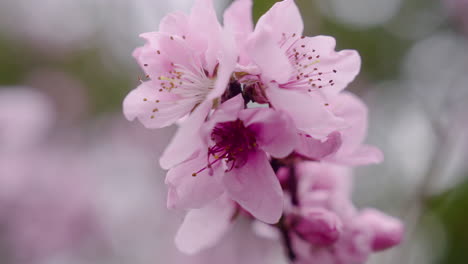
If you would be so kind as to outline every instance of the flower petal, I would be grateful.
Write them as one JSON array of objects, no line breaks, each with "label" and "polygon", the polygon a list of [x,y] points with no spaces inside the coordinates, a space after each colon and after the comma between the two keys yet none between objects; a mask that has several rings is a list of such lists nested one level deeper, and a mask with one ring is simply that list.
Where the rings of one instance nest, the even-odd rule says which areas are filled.
[{"label": "flower petal", "polygon": [[225,30],[221,33],[223,34],[222,43],[222,55],[218,59],[218,69],[216,75],[216,80],[214,89],[208,94],[207,99],[212,100],[221,96],[226,90],[237,63],[238,53],[234,42],[235,42],[231,33],[229,30]]},{"label": "flower petal", "polygon": [[265,151],[275,157],[282,158],[290,154],[296,146],[298,137],[293,121],[286,113],[268,108],[256,108],[254,109],[246,109],[240,113],[239,117],[247,128],[256,134],[256,140],[259,146]]},{"label": "flower petal", "polygon": [[241,110],[244,109],[244,100],[241,94],[236,96],[221,104],[213,113],[207,122],[204,123],[200,130],[200,134],[204,143],[207,144],[211,141],[211,135],[212,131],[217,124],[225,122],[234,121],[237,119]]},{"label": "flower petal", "polygon": [[326,158],[328,160],[346,165],[353,165],[351,166],[379,163],[383,160],[383,155],[380,150],[372,146],[362,145],[363,142],[367,134],[368,123],[368,113],[367,106],[356,96],[350,93],[344,92],[335,97],[333,101],[330,104],[330,109],[335,115],[344,119],[348,126],[348,127],[340,131],[343,143],[340,149],[336,153]]},{"label": "flower petal", "polygon": [[266,91],[267,96],[274,108],[288,113],[294,121],[298,129],[303,131],[315,138],[321,139],[327,136],[334,131],[342,129],[346,125],[342,119],[337,117],[327,109],[326,102],[319,94],[315,93],[308,94],[303,92],[283,89],[271,85]]},{"label": "flower petal", "polygon": [[273,80],[280,83],[286,82],[292,74],[293,70],[291,63],[285,53],[280,47],[273,34],[273,28],[267,27],[263,27],[260,29],[255,31],[249,39],[246,48],[251,60],[258,66],[261,71],[263,82],[267,83]]},{"label": "flower petal", "polygon": [[159,31],[162,32],[172,35],[176,35],[180,37],[185,36],[188,34],[189,26],[189,19],[188,15],[182,12],[174,12],[165,16],[161,21],[159,27]]},{"label": "flower petal", "polygon": [[331,111],[337,116],[343,118],[348,125],[348,127],[342,131],[343,145],[341,152],[344,152],[356,149],[360,145],[361,145],[367,135],[368,123],[368,110],[364,102],[356,96],[347,92],[342,92],[331,101],[330,106]]},{"label": "flower petal", "polygon": [[129,93],[124,100],[123,105],[124,116],[131,121],[137,118],[146,128],[159,128],[171,125],[172,124],[189,113],[193,107],[194,102],[190,99],[180,100],[178,96],[169,93],[157,91],[160,89],[151,82],[145,82]]},{"label": "flower petal", "polygon": [[233,33],[237,34],[241,34],[245,36],[253,31],[252,8],[253,4],[252,0],[235,0],[226,10],[224,14],[224,26],[231,29]]},{"label": "flower petal", "polygon": [[277,43],[282,37],[283,33],[287,35],[297,34],[298,36],[302,35],[303,29],[304,27],[302,18],[298,8],[294,1],[295,0],[285,0],[280,2],[275,3],[272,8],[263,15],[258,21],[256,27],[256,31],[261,30],[265,27],[268,27],[274,29],[274,39]]},{"label": "flower petal", "polygon": [[141,67],[147,75],[147,78],[150,78],[156,82],[160,82],[158,77],[168,77],[169,73],[174,67],[174,65],[181,65],[189,71],[195,73],[199,72],[202,68],[202,61],[192,49],[189,43],[181,37],[159,32],[149,32],[139,35],[148,42],[142,47],[138,48],[134,51],[133,55]]},{"label": "flower petal", "polygon": [[175,242],[178,249],[187,254],[193,254],[207,248],[214,247],[221,238],[231,226],[231,219],[235,212],[235,204],[225,195],[220,196],[220,197],[204,207],[199,209],[193,209],[189,211],[185,217],[184,221],[177,233],[175,238]]},{"label": "flower petal", "polygon": [[366,165],[373,164],[377,164],[381,163],[384,159],[384,155],[381,150],[373,146],[366,145],[362,145],[356,149],[352,152],[347,155],[333,155],[324,159],[327,161],[344,165],[353,166]]},{"label": "flower petal", "polygon": [[252,0],[235,0],[231,5],[224,13],[224,25],[227,30],[233,34],[237,48],[239,53],[238,62],[239,65],[249,65],[251,62],[246,49],[246,45],[248,37],[253,31],[252,7],[253,5]]},{"label": "flower petal", "polygon": [[178,130],[169,145],[163,153],[160,159],[161,168],[168,169],[188,159],[196,150],[200,149],[203,143],[200,133],[200,129],[208,114],[212,105],[211,101],[206,101],[198,106],[181,124]]},{"label": "flower petal", "polygon": [[217,64],[218,54],[221,49],[221,26],[218,21],[212,0],[196,0],[191,12],[189,20],[189,26],[190,28],[187,40],[194,50],[200,51],[201,54],[204,54],[204,69],[212,74]]},{"label": "flower petal", "polygon": [[[306,52],[315,59],[313,66],[316,70],[315,73],[321,74],[314,79],[319,79],[315,81],[317,87],[322,85],[321,91],[325,93],[330,98],[346,88],[350,82],[352,82],[359,72],[361,65],[361,59],[357,51],[353,50],[344,50],[337,52],[335,50],[336,42],[333,37],[325,36],[317,36],[313,37],[306,37],[297,43],[297,49],[300,50],[300,46],[306,48]],[[329,85],[331,81],[334,85]]]},{"label": "flower petal", "polygon": [[[207,151],[202,148],[195,157],[182,163],[168,171],[165,181],[169,188],[168,199],[167,204],[168,208],[186,209],[193,208],[201,208],[220,196],[223,192],[222,184],[215,176],[218,172],[222,174],[222,168],[219,166],[214,166],[211,168],[217,172],[213,175],[210,174],[210,170],[206,169],[200,172],[199,171],[207,166]],[[196,176],[192,175],[197,172]]]},{"label": "flower petal", "polygon": [[263,151],[257,151],[249,156],[247,163],[240,168],[236,168],[226,173],[223,177],[223,181],[225,188],[231,199],[235,200],[245,209],[250,212],[253,216],[262,221],[273,224],[278,222],[282,214],[283,206],[283,193],[279,181],[270,165],[266,155]]},{"label": "flower petal", "polygon": [[315,139],[308,135],[303,133],[299,133],[299,143],[296,148],[295,151],[299,154],[303,156],[312,160],[319,160],[336,152],[340,148],[341,144],[341,134],[338,132],[333,132],[324,140],[319,140]]}]

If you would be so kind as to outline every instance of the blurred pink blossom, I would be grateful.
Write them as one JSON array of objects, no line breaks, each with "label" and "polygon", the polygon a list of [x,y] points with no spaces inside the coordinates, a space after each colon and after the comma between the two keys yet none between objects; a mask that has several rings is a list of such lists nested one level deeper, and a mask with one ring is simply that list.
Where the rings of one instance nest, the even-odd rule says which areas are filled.
[{"label": "blurred pink blossom", "polygon": [[7,151],[24,150],[40,143],[46,138],[49,131],[54,124],[55,118],[55,111],[51,105],[50,100],[42,94],[30,88],[22,87],[9,87],[0,89],[0,146],[0,154]]},{"label": "blurred pink blossom", "polygon": [[398,220],[372,209],[357,210],[351,201],[351,175],[349,169],[324,163],[307,162],[299,164],[296,168],[297,177],[299,182],[298,191],[298,205],[291,207],[293,232],[292,237],[293,249],[296,255],[298,263],[306,263],[313,260],[317,263],[325,264],[358,263],[364,262],[372,252],[389,248],[399,244],[403,235],[403,224]]},{"label": "blurred pink blossom", "polygon": [[451,16],[459,23],[461,27],[465,32],[466,33],[468,33],[468,18],[467,14],[468,10],[468,1],[466,0],[443,0],[443,2],[447,8],[448,11]]},{"label": "blurred pink blossom", "polygon": [[0,208],[2,223],[6,228],[5,238],[12,254],[11,259],[17,263],[37,263],[72,248],[85,248],[89,242],[98,242],[98,225],[90,197],[93,192],[92,181],[87,174],[80,148],[71,143],[66,145],[61,145],[50,138],[52,127],[56,116],[47,98],[33,89],[16,88],[1,90],[0,97],[2,112],[2,124],[5,128],[0,135],[0,141],[5,142],[0,152]]}]

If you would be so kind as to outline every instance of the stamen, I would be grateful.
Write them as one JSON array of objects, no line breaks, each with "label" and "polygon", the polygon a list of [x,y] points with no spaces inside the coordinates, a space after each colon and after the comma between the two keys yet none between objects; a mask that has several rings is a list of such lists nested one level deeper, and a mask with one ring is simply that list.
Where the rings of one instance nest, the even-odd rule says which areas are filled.
[{"label": "stamen", "polygon": [[[307,90],[307,91],[311,90],[310,87],[319,88],[323,88],[335,85],[335,81],[329,77],[332,73],[336,74],[337,73],[336,69],[323,71],[320,71],[320,60],[321,54],[317,54],[315,49],[311,48],[307,38],[303,36],[296,38],[296,34],[288,35],[283,32],[281,41],[279,43],[280,47],[284,50],[292,65],[295,65],[297,74],[287,82],[279,85],[282,87],[289,89]],[[312,78],[310,77],[320,76],[322,78]],[[317,65],[312,69],[310,67],[314,65]],[[300,47],[301,52],[297,51]]]},{"label": "stamen", "polygon": [[211,136],[212,141],[214,141],[214,145],[208,148],[207,166],[203,167],[198,171],[194,173],[197,174],[207,169],[210,169],[215,164],[222,161],[226,162],[227,166],[226,172],[228,172],[235,168],[241,167],[246,161],[250,152],[257,148],[255,133],[246,128],[241,120],[236,120],[236,121],[221,123],[217,124],[213,130]]}]

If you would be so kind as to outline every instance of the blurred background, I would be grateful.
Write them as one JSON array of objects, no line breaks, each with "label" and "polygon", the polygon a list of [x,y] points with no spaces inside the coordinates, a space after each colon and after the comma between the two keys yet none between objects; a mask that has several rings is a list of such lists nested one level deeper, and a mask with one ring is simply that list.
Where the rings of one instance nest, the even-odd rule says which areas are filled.
[{"label": "blurred background", "polygon": [[[133,49],[143,43],[138,37],[139,33],[157,30],[159,20],[168,12],[176,10],[189,11],[192,0],[42,0],[0,0],[0,264],[135,263],[206,263],[206,258],[225,263],[227,254],[248,250],[248,243],[234,250],[228,245],[221,244],[216,251],[188,259],[176,252],[172,241],[174,233],[181,220],[181,215],[165,210],[164,172],[158,167],[157,159],[175,130],[174,126],[156,131],[145,130],[138,124],[125,121],[121,112],[121,104],[125,95],[138,84],[139,69],[131,56]],[[333,35],[337,40],[338,49],[357,49],[364,60],[361,74],[349,89],[365,100],[370,109],[369,142],[382,148],[386,156],[384,164],[358,169],[355,187],[355,200],[358,205],[368,207],[373,206],[403,219],[408,230],[404,244],[392,250],[373,256],[369,263],[394,264],[468,263],[468,38],[468,0],[297,0],[306,25],[306,35]],[[254,14],[255,20],[273,5],[274,0],[254,0]],[[220,16],[230,1],[214,0]],[[279,263],[277,250],[270,255],[273,263]],[[243,238],[254,243],[256,238]]]}]

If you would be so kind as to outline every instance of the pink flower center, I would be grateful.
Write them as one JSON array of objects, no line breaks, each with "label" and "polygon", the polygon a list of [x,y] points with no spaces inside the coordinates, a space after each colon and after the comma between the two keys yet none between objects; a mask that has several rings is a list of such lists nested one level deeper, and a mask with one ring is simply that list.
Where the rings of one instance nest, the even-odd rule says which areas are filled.
[{"label": "pink flower center", "polygon": [[211,134],[211,138],[214,143],[214,146],[208,148],[208,165],[197,172],[191,175],[195,176],[206,169],[211,169],[213,165],[223,160],[226,162],[227,166],[226,172],[233,170],[231,169],[242,167],[247,161],[249,153],[255,150],[257,147],[255,132],[245,127],[242,121],[238,119],[238,120],[229,122],[219,123],[216,125]]},{"label": "pink flower center", "polygon": [[157,78],[160,82],[160,92],[164,91],[180,95],[184,98],[194,98],[199,102],[203,101],[206,96],[214,87],[215,83],[215,77],[210,77],[207,71],[195,65],[184,65],[171,63],[171,70]]},{"label": "pink flower center", "polygon": [[303,89],[305,88],[310,92],[314,90],[336,85],[332,76],[337,73],[337,70],[321,70],[320,59],[321,57],[320,52],[315,49],[309,42],[308,38],[299,36],[296,33],[289,36],[283,33],[283,37],[279,44],[281,48],[285,51],[291,63],[295,68],[297,74],[286,83],[279,85],[284,88],[297,89]]}]

